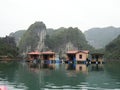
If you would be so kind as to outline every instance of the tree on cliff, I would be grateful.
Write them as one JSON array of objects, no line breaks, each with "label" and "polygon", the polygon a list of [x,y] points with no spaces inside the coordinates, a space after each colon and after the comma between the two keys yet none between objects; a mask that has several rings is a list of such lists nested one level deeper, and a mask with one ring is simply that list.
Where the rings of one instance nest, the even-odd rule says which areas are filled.
[{"label": "tree on cliff", "polygon": [[18,54],[18,48],[16,46],[15,39],[13,37],[9,37],[7,36],[3,38],[0,38],[0,55],[4,55],[2,56],[6,55],[4,56],[14,57],[18,56],[19,52]]}]

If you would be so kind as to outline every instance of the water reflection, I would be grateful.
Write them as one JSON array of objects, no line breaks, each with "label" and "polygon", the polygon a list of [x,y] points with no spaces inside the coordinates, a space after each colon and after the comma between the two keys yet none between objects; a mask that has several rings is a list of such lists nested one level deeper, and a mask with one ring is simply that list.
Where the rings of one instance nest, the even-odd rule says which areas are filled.
[{"label": "water reflection", "polygon": [[50,70],[56,69],[56,65],[54,64],[40,64],[40,68],[43,69],[52,69]]},{"label": "water reflection", "polygon": [[3,63],[4,62],[0,63],[0,86],[3,85],[7,87],[8,89],[9,90],[17,90],[14,88],[20,89],[21,87],[21,90],[23,90],[27,87],[23,84],[25,83],[20,82],[19,84],[16,80],[18,78],[16,78],[18,74],[17,74],[19,67],[20,64],[17,62],[9,62]]},{"label": "water reflection", "polygon": [[[103,71],[104,69],[104,64],[93,64],[89,65],[83,64],[74,64],[70,63],[72,64],[64,64],[65,66],[65,68],[63,69],[68,70],[73,70],[77,72],[82,72],[87,73],[89,71]],[[59,66],[64,66],[61,64],[52,63],[48,64],[44,63],[40,64],[34,64],[30,62],[28,63],[27,64],[30,69],[40,69],[38,70],[43,69],[48,69],[53,70],[62,68]]]},{"label": "water reflection", "polygon": [[[10,62],[8,63],[6,62],[6,63],[0,63],[0,78],[5,81],[7,80],[8,82],[13,82],[13,80],[15,76],[15,73],[17,70],[19,65],[18,63],[15,63],[15,62]],[[15,66],[13,67],[13,66]],[[14,68],[14,67],[16,67]]]},{"label": "water reflection", "polygon": [[103,71],[104,69],[104,64],[92,64],[88,67],[90,67],[90,71]]},{"label": "water reflection", "polygon": [[91,90],[95,89],[99,90],[104,89],[120,89],[120,74],[119,70],[120,66],[120,63],[110,63],[103,65],[98,64],[100,65],[93,64],[89,65],[81,64],[37,64],[35,65],[31,63],[22,63],[11,62],[7,63],[0,63],[0,85],[7,85],[8,89],[9,90],[32,90],[57,89],[63,89],[67,90],[70,89],[74,90],[79,89],[77,90],[83,89],[87,90],[91,89]]},{"label": "water reflection", "polygon": [[66,70],[75,70],[77,72],[81,71],[82,72],[88,72],[88,68],[86,64],[66,64]]}]

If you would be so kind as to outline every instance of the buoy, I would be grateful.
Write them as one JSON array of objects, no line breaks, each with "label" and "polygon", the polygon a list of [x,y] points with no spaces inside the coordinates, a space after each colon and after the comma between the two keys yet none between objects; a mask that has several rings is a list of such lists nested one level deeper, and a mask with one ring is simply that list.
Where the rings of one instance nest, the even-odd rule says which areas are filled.
[{"label": "buoy", "polygon": [[91,61],[88,63],[91,64]]},{"label": "buoy", "polygon": [[98,62],[95,63],[98,64]]},{"label": "buoy", "polygon": [[8,90],[6,86],[0,86],[0,90]]}]

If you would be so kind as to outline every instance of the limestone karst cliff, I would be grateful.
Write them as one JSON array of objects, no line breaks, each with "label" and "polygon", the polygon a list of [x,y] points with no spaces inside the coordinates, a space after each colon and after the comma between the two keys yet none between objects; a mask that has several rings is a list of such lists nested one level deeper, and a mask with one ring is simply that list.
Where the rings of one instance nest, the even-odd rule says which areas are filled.
[{"label": "limestone karst cliff", "polygon": [[46,34],[46,27],[44,23],[42,22],[34,22],[36,23],[32,24],[24,34],[21,39],[21,40],[19,44],[19,48],[21,53],[26,53],[30,51],[37,50],[41,51],[42,50],[45,48],[44,42]]}]

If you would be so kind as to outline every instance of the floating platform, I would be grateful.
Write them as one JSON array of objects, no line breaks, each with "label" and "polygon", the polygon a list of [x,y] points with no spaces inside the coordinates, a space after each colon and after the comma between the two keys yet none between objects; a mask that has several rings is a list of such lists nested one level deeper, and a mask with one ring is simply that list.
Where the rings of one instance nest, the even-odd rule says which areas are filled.
[{"label": "floating platform", "polygon": [[[70,61],[64,60],[66,61],[60,60],[37,60],[37,63],[48,64],[88,64],[86,65],[91,64],[104,64],[104,62],[94,61],[95,62],[87,61]],[[26,60],[26,62],[30,62],[34,63],[34,60]]]}]

